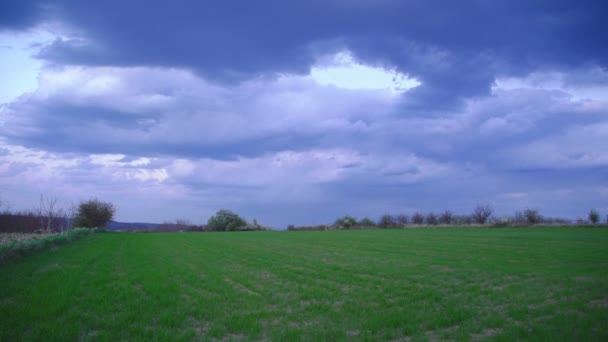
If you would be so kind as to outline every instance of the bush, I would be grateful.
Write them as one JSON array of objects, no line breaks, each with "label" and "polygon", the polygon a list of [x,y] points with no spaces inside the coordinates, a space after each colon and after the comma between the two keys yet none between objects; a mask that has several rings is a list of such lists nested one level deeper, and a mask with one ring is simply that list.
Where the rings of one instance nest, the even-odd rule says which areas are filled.
[{"label": "bush", "polygon": [[357,220],[353,217],[347,215],[343,217],[336,220],[335,225],[338,229],[349,229],[357,225],[358,224]]},{"label": "bush", "polygon": [[424,222],[424,217],[421,213],[417,212],[412,215],[412,223],[417,224],[423,224]]},{"label": "bush", "polygon": [[426,223],[429,225],[437,225],[438,223],[438,219],[437,215],[432,212],[430,213],[428,213],[426,217]]},{"label": "bush", "polygon": [[229,210],[221,209],[213,216],[208,220],[208,226],[210,230],[217,231],[236,231],[240,228],[246,226],[247,222],[238,215]]},{"label": "bush", "polygon": [[527,222],[526,217],[523,212],[519,211],[516,211],[514,214],[512,221],[514,224],[519,225],[525,225]]},{"label": "bush", "polygon": [[592,208],[588,214],[589,221],[593,224],[597,224],[599,222],[600,216],[598,211]]},{"label": "bush", "polygon": [[439,221],[439,223],[448,225],[453,223],[454,216],[453,215],[449,210],[447,210],[440,214],[438,219]]},{"label": "bush", "polygon": [[86,201],[80,203],[77,209],[75,220],[75,227],[87,228],[104,227],[113,217],[115,213],[115,208],[112,203],[99,201],[98,199],[94,199]]},{"label": "bush", "polygon": [[454,216],[453,220],[454,224],[459,225],[469,225],[473,223],[473,220],[471,216],[467,215],[456,215],[458,216]]},{"label": "bush", "polygon": [[397,226],[397,222],[394,216],[393,216],[389,214],[382,215],[378,222],[378,226],[382,227],[383,228],[395,227]]},{"label": "bush", "polygon": [[360,226],[365,227],[374,227],[376,225],[374,221],[366,217],[367,218],[363,218],[359,223]]},{"label": "bush", "polygon": [[540,215],[538,210],[534,209],[526,208],[523,213],[524,216],[526,220],[526,223],[531,225],[541,223],[542,221],[542,216]]},{"label": "bush", "polygon": [[399,226],[404,226],[408,224],[409,223],[409,219],[408,216],[404,214],[401,214],[396,217],[396,221]]},{"label": "bush", "polygon": [[505,227],[510,226],[512,222],[511,221],[509,218],[500,218],[492,220],[491,224],[496,227]]},{"label": "bush", "polygon": [[485,224],[491,216],[493,212],[493,208],[490,205],[486,204],[484,205],[478,205],[474,210],[471,216],[474,222],[478,224]]}]

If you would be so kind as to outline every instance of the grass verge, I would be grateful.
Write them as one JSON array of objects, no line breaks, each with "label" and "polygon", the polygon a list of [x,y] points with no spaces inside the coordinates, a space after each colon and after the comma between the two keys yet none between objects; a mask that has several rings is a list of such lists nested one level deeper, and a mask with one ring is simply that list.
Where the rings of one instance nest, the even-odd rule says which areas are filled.
[{"label": "grass verge", "polygon": [[0,265],[6,262],[31,253],[35,251],[38,251],[46,249],[50,247],[62,245],[91,233],[91,229],[78,228],[64,233],[47,235],[41,238],[31,239],[16,239],[14,238],[7,243],[0,245]]}]

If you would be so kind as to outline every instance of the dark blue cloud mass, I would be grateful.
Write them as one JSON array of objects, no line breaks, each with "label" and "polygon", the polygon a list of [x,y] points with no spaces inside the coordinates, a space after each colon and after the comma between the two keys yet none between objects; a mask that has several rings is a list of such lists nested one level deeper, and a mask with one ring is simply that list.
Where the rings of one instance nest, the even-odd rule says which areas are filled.
[{"label": "dark blue cloud mass", "polygon": [[59,39],[42,51],[39,57],[60,64],[110,65],[141,65],[190,68],[209,78],[227,82],[280,73],[307,73],[319,53],[327,53],[329,49],[349,48],[357,58],[366,62],[396,68],[419,79],[423,85],[410,94],[409,105],[418,107],[433,104],[442,110],[447,109],[440,104],[455,105],[461,97],[487,96],[495,76],[503,74],[525,74],[539,68],[573,68],[588,64],[608,66],[608,47],[603,41],[608,34],[608,25],[605,20],[607,6],[604,1],[458,1],[296,1],[184,1],[177,3],[165,1],[95,1],[86,3],[65,0],[38,3],[9,1],[2,25],[19,28],[36,22],[32,18],[42,17],[63,23],[73,33],[74,39]]}]

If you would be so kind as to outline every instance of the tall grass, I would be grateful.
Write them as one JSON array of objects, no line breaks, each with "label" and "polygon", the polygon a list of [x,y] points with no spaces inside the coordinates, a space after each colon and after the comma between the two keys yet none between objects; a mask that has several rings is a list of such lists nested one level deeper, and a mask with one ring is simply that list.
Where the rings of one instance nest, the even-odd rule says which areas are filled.
[{"label": "tall grass", "polygon": [[78,228],[65,233],[50,235],[44,238],[20,241],[13,241],[4,245],[0,245],[0,264],[4,263],[7,261],[29,254],[33,252],[43,250],[55,246],[61,245],[82,237],[91,233],[92,229]]}]

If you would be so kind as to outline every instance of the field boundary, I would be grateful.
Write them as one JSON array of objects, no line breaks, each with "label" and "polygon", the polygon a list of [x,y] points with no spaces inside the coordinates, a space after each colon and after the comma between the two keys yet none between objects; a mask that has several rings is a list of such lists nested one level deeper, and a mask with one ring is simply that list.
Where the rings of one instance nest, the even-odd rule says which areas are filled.
[{"label": "field boundary", "polygon": [[15,241],[4,245],[0,245],[0,265],[8,262],[33,253],[37,251],[41,251],[56,246],[63,245],[92,233],[94,230],[83,228],[77,228],[68,232],[51,235],[42,239],[22,241]]}]

